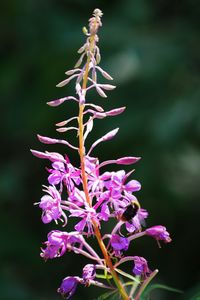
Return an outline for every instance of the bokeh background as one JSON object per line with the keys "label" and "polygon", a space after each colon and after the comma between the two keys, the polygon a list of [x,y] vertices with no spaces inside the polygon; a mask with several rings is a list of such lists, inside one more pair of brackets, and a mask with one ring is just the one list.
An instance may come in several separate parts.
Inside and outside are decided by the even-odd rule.
{"label": "bokeh background", "polygon": [[[143,188],[137,195],[143,205],[149,212],[148,226],[159,224],[166,225],[172,236],[174,242],[159,249],[153,240],[145,239],[134,244],[131,250],[134,255],[142,255],[147,258],[152,269],[157,268],[161,271],[154,282],[180,289],[185,293],[180,294],[159,290],[152,292],[151,300],[185,299],[200,300],[199,244],[200,234],[200,190],[199,186],[200,170],[200,145],[199,141],[200,125],[200,2],[193,0],[153,0],[84,1],[78,0],[2,0],[0,15],[1,41],[1,72],[0,76],[1,98],[1,123],[0,218],[0,300],[56,300],[62,298],[55,292],[63,277],[70,275],[80,275],[80,268],[85,262],[79,257],[69,254],[60,259],[44,263],[39,256],[41,242],[45,241],[48,231],[55,228],[55,224],[45,225],[40,222],[40,210],[32,204],[38,201],[42,195],[41,185],[46,183],[46,163],[31,156],[29,148],[40,150],[57,150],[52,146],[40,145],[36,138],[37,133],[45,135],[56,136],[54,124],[78,112],[74,105],[68,103],[60,108],[52,108],[45,105],[47,101],[73,93],[73,84],[59,90],[54,86],[65,78],[64,72],[72,67],[78,58],[76,51],[85,41],[81,29],[86,23],[94,8],[98,7],[104,11],[103,26],[100,32],[101,64],[114,78],[117,89],[109,94],[108,101],[94,95],[93,100],[109,109],[126,105],[127,109],[122,116],[97,122],[92,138],[99,137],[108,131],[119,126],[121,131],[113,141],[99,147],[95,153],[101,160],[126,155],[142,156],[142,160],[136,165],[135,178],[141,181]],[[88,289],[81,287],[73,299],[94,299],[97,295],[96,289],[92,287]],[[78,165],[77,157],[70,151],[61,147],[59,150],[70,155]]]}

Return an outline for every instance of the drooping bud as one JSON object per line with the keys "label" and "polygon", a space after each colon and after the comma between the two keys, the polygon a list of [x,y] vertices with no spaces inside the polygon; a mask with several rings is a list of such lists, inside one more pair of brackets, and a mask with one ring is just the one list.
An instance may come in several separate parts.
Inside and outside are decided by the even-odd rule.
{"label": "drooping bud", "polygon": [[84,284],[89,285],[89,281],[94,279],[96,275],[96,268],[94,264],[87,264],[83,269],[82,277],[84,281]]}
{"label": "drooping bud", "polygon": [[64,157],[60,154],[56,152],[46,152],[48,151],[44,152],[46,153],[34,150],[30,149],[32,150],[30,150],[33,155],[38,158],[44,159],[48,159],[53,162],[58,161],[65,162],[65,161]]}
{"label": "drooping bud", "polygon": [[97,68],[101,73],[103,77],[109,80],[113,80],[113,78],[104,70],[98,66],[96,66],[96,70]]}
{"label": "drooping bud", "polygon": [[70,97],[66,97],[58,99],[48,102],[46,103],[50,106],[55,107],[60,105],[66,101],[68,100],[72,100],[79,101],[74,97],[68,96]]}
{"label": "drooping bud", "polygon": [[162,240],[166,243],[172,242],[170,241],[173,239],[171,239],[169,234],[166,229],[167,228],[161,225],[156,225],[158,226],[154,226],[149,228],[145,230],[146,234],[154,238],[158,241],[158,240]]}
{"label": "drooping bud", "polygon": [[69,276],[69,277],[64,278],[62,282],[60,287],[58,288],[57,292],[61,294],[65,299],[70,299],[72,297],[76,290],[78,284],[80,280],[80,278],[76,276],[76,277]]}
{"label": "drooping bud", "polygon": [[133,257],[134,261],[134,265],[133,272],[135,275],[143,275],[145,278],[147,275],[147,274],[151,273],[150,269],[148,267],[147,261],[143,257],[135,256]]}
{"label": "drooping bud", "polygon": [[40,142],[46,144],[55,144],[60,143],[58,139],[51,138],[43,136],[42,136],[38,134],[37,136]]}

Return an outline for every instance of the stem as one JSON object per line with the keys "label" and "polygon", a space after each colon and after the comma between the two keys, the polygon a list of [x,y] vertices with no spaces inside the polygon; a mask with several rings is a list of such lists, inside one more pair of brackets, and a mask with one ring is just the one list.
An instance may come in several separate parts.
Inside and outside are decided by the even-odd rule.
{"label": "stem", "polygon": [[139,300],[141,295],[142,295],[143,292],[146,287],[153,278],[157,275],[158,271],[157,269],[153,271],[149,277],[145,280],[144,281],[139,290],[134,300]]}
{"label": "stem", "polygon": [[[97,286],[101,288],[105,288],[108,289],[113,290],[113,288],[100,282],[92,280],[90,280],[90,284],[93,285]],[[114,289],[113,293],[117,292],[115,290]]]}
{"label": "stem", "polygon": [[72,248],[72,246],[68,246],[68,250],[70,250],[74,251],[74,253],[83,255],[84,256],[90,259],[95,260],[99,262],[100,262],[100,258],[99,258],[95,256],[90,255],[90,254],[83,250],[79,248],[73,246]]}
{"label": "stem", "polygon": [[125,257],[121,259],[114,265],[115,267],[115,268],[122,264],[122,263],[126,263],[125,262],[134,260],[133,256],[129,256]]}
{"label": "stem", "polygon": [[[78,119],[79,127],[79,151],[81,166],[81,174],[82,178],[83,188],[86,198],[86,200],[89,206],[92,207],[92,202],[90,198],[89,193],[87,181],[87,175],[85,171],[85,151],[83,134],[84,134],[83,116],[84,110],[84,104],[79,104],[79,115]],[[105,246],[105,245],[102,240],[101,234],[99,230],[98,226],[95,221],[93,221],[93,225],[95,234],[100,247],[106,262],[106,263],[110,270],[110,272],[122,298],[122,299],[127,300],[129,300],[129,297],[124,288],[115,270],[110,257]],[[86,90],[88,79],[89,67],[90,59],[90,55],[88,55],[83,79],[82,90]],[[90,38],[90,51],[93,52],[95,44],[95,35],[91,35]]]}
{"label": "stem", "polygon": [[83,244],[85,247],[91,254],[92,255],[95,257],[96,257],[97,260],[99,260],[99,262],[101,265],[102,267],[103,263],[101,259],[98,255],[93,249],[85,240],[83,237]]}
{"label": "stem", "polygon": [[83,117],[84,105],[80,104],[79,107],[79,117],[78,121],[79,125],[79,152],[81,164],[81,171],[83,187],[85,193],[86,199],[87,202],[90,207],[92,206],[91,200],[89,196],[89,194],[87,182],[87,175],[85,171],[85,151],[83,135],[84,128],[83,123]]}
{"label": "stem", "polygon": [[129,237],[128,238],[129,242],[133,240],[143,236],[147,234],[146,233],[144,230],[143,232],[141,232],[134,234]]}
{"label": "stem", "polygon": [[130,299],[132,299],[133,296],[138,286],[138,283],[137,282],[133,282],[132,287],[129,294]]}

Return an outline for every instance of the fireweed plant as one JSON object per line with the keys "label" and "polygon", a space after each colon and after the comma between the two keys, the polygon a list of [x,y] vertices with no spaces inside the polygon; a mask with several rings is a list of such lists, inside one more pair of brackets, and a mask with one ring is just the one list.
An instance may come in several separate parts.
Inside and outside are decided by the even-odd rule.
{"label": "fireweed plant", "polygon": [[[149,213],[141,207],[134,193],[141,189],[141,184],[136,180],[129,178],[134,171],[127,172],[123,170],[115,171],[102,171],[103,167],[111,164],[122,165],[131,165],[137,162],[140,158],[131,156],[118,158],[100,162],[92,153],[94,148],[101,143],[111,140],[118,133],[118,128],[114,129],[95,141],[87,150],[84,143],[92,129],[95,120],[118,115],[124,111],[125,107],[115,108],[106,112],[102,107],[88,101],[88,92],[93,89],[103,98],[107,97],[106,92],[115,89],[114,85],[101,83],[97,79],[97,74],[108,80],[112,80],[111,76],[99,66],[101,56],[98,44],[99,38],[97,34],[99,29],[102,25],[101,18],[103,14],[100,9],[95,9],[92,16],[89,20],[89,29],[83,28],[83,32],[86,37],[86,42],[78,51],[80,57],[73,69],[66,72],[67,78],[56,86],[61,88],[75,79],[75,96],[69,96],[48,102],[49,106],[56,107],[70,100],[76,102],[79,108],[79,114],[56,124],[58,132],[63,133],[74,130],[78,145],[73,145],[64,139],[57,139],[38,135],[39,141],[45,144],[63,144],[77,152],[80,158],[80,166],[74,166],[69,157],[56,152],[43,152],[31,150],[32,154],[37,157],[51,161],[51,166],[48,170],[48,185],[43,185],[43,195],[38,204],[42,212],[42,222],[46,224],[55,221],[56,224],[62,222],[63,227],[67,228],[69,218],[76,218],[76,223],[72,232],[53,230],[48,233],[47,240],[41,248],[41,257],[45,260],[61,257],[69,251],[85,256],[90,261],[83,268],[78,277],[71,274],[63,279],[58,291],[65,299],[69,299],[75,292],[78,285],[88,287],[92,285],[107,289],[106,297],[117,295],[125,300],[132,299],[138,300],[145,288],[157,273],[157,269],[151,271],[145,258],[136,255],[130,256],[125,255],[132,241],[145,236],[149,236],[155,239],[159,244],[159,240],[168,243],[172,240],[163,225],[157,225],[143,230],[144,221]],[[102,222],[108,222],[112,219],[116,220],[112,232],[102,233]],[[89,243],[89,239],[95,237],[100,249],[98,254]],[[132,274],[128,273],[121,268],[126,264],[132,264]]]}

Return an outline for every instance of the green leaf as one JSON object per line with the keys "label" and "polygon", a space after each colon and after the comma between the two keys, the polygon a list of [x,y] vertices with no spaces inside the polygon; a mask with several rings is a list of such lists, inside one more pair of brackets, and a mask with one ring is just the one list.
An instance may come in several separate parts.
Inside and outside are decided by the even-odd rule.
{"label": "green leaf", "polygon": [[[178,293],[182,293],[184,292],[178,289],[174,288],[161,284],[152,284],[154,285],[150,285],[145,291],[142,296],[142,299],[140,300],[148,300],[151,292],[155,289],[162,289],[172,292]],[[198,299],[199,300],[200,300],[200,298]]]}
{"label": "green leaf", "polygon": [[195,293],[192,297],[188,298],[191,300],[200,300],[200,292]]}
{"label": "green leaf", "polygon": [[139,285],[140,281],[138,279],[129,274],[125,272],[120,269],[116,268],[116,270],[115,268],[116,272],[124,276],[125,277],[130,279],[138,283]]}

